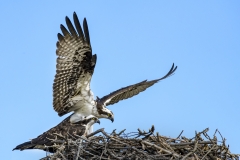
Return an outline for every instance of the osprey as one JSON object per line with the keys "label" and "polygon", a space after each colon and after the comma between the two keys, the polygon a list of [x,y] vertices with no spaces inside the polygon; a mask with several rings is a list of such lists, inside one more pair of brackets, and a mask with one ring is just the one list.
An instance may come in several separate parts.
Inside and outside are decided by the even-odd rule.
{"label": "osprey", "polygon": [[90,82],[93,74],[97,59],[97,54],[92,54],[92,50],[87,22],[84,17],[83,24],[83,31],[77,16],[74,11],[73,18],[74,26],[68,17],[66,17],[67,30],[63,25],[59,25],[63,34],[58,33],[58,37],[57,48],[56,53],[58,57],[57,58],[56,73],[53,85],[53,106],[55,111],[61,116],[73,111],[74,112],[70,119],[70,122],[75,123],[73,122],[78,121],[86,116],[93,115],[99,118],[107,118],[113,121],[114,119],[114,115],[106,106],[114,104],[121,100],[126,99],[132,97],[145,90],[149,87],[173,74],[178,67],[173,64],[169,71],[166,75],[161,78],[155,80],[147,81],[147,80],[122,88],[107,95],[101,98],[96,97],[96,101],[90,88]]}
{"label": "osprey", "polygon": [[61,123],[45,132],[32,140],[21,144],[15,147],[13,150],[22,150],[20,151],[27,149],[40,149],[46,151],[52,152],[53,154],[57,148],[54,147],[55,144],[63,144],[59,142],[61,141],[64,142],[65,138],[76,139],[80,136],[86,136],[89,129],[94,123],[99,123],[100,125],[100,121],[94,116],[90,115],[82,120],[75,123],[71,123],[70,120],[70,116],[63,120]]}

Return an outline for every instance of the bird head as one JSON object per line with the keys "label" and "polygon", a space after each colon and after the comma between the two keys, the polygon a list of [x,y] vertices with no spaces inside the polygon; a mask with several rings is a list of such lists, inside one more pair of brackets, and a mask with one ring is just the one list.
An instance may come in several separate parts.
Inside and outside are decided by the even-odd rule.
{"label": "bird head", "polygon": [[112,111],[107,108],[106,108],[105,104],[101,102],[101,101],[97,96],[97,101],[96,99],[97,105],[96,104],[98,115],[97,117],[100,118],[105,118],[111,120],[113,123],[114,119],[114,115]]}
{"label": "bird head", "polygon": [[113,112],[109,110],[109,109],[104,107],[100,112],[99,110],[99,118],[105,118],[111,120],[113,123],[114,121],[114,116]]}

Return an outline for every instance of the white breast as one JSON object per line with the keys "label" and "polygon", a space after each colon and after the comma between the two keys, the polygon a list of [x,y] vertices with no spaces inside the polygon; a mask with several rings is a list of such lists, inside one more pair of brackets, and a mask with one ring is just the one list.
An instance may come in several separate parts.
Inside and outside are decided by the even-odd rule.
{"label": "white breast", "polygon": [[74,114],[71,116],[70,121],[71,122],[76,122],[90,115],[94,115],[93,111],[96,110],[93,108],[97,108],[94,106],[96,105],[94,100],[92,101],[88,101],[92,98],[84,98],[83,96],[83,99],[77,102],[74,106],[75,110],[74,109]]}

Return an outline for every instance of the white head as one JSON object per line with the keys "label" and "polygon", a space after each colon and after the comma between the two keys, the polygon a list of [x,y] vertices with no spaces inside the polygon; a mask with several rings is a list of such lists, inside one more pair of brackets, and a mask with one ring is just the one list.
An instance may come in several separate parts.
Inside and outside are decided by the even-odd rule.
{"label": "white head", "polygon": [[103,107],[105,108],[102,108],[99,112],[98,110],[99,116],[97,117],[102,118],[106,118],[112,121],[113,123],[114,119],[114,115],[112,111],[107,108]]}
{"label": "white head", "polygon": [[101,118],[106,118],[112,121],[113,123],[114,119],[114,115],[112,111],[107,108],[106,108],[105,104],[102,103],[98,97],[97,98],[97,102],[96,100],[97,104],[96,106],[97,108],[98,116],[96,117]]}

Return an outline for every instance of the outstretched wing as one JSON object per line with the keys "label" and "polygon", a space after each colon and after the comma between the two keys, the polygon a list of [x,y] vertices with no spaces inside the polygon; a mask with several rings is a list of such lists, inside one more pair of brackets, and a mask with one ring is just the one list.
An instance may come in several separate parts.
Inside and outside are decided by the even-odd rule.
{"label": "outstretched wing", "polygon": [[120,101],[121,100],[130,98],[136,95],[145,90],[149,87],[153,85],[159,81],[164,79],[170,76],[174,73],[178,66],[174,67],[174,62],[171,68],[168,73],[164,76],[162,78],[150,81],[148,81],[146,80],[136,84],[125,87],[113,92],[108,95],[105,96],[100,99],[101,102],[107,106],[107,105],[111,105],[116,103]]}
{"label": "outstretched wing", "polygon": [[85,97],[90,91],[90,83],[91,79],[97,59],[96,55],[92,55],[92,51],[90,41],[89,33],[86,18],[83,22],[83,26],[84,32],[83,31],[80,24],[77,16],[74,11],[73,17],[75,28],[68,17],[66,17],[66,22],[68,30],[62,25],[60,27],[62,31],[63,35],[59,33],[58,34],[57,51],[56,49],[57,58],[56,73],[53,85],[53,106],[55,111],[58,112],[58,115],[61,116],[73,110],[70,109],[78,102],[70,100],[77,95],[81,97]]}

